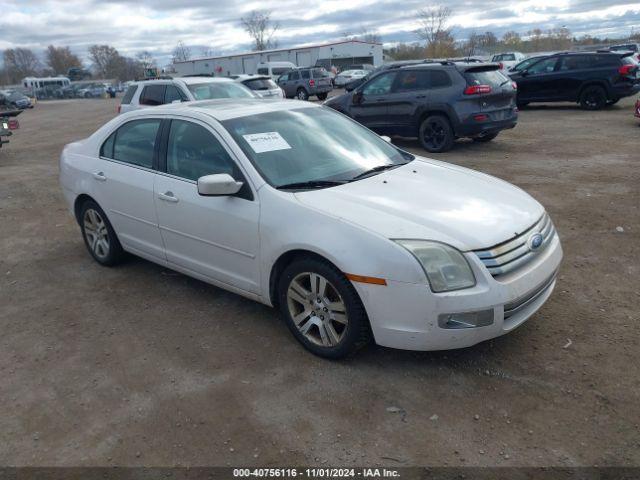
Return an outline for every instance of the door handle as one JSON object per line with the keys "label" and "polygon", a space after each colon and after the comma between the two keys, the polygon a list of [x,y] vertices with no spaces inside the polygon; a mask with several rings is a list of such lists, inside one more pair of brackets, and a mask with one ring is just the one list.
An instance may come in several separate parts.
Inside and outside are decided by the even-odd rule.
{"label": "door handle", "polygon": [[158,198],[164,201],[165,201],[173,203],[177,203],[179,200],[174,195],[171,191],[167,191],[167,192],[158,194]]}
{"label": "door handle", "polygon": [[98,181],[104,182],[107,179],[105,175],[102,171],[97,172],[93,173],[93,178]]}

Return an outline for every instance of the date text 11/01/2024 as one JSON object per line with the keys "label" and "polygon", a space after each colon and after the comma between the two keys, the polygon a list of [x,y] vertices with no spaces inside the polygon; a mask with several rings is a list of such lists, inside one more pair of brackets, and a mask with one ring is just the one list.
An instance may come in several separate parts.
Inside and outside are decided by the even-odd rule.
{"label": "date text 11/01/2024", "polygon": [[251,477],[260,478],[281,478],[286,479],[299,477],[315,479],[320,478],[326,478],[330,479],[337,478],[397,478],[401,476],[398,470],[385,468],[361,468],[357,469],[351,468],[306,468],[302,469],[290,468],[273,468],[263,469],[259,468],[251,469],[233,469],[233,478],[247,478]]}

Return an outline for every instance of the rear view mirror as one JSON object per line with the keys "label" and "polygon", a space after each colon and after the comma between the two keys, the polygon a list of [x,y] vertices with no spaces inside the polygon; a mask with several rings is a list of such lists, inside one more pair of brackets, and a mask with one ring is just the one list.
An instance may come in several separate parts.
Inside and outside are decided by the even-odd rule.
{"label": "rear view mirror", "polygon": [[239,192],[244,183],[235,181],[231,175],[227,174],[214,174],[205,176],[199,178],[197,183],[198,193],[203,196],[224,196],[233,195]]}

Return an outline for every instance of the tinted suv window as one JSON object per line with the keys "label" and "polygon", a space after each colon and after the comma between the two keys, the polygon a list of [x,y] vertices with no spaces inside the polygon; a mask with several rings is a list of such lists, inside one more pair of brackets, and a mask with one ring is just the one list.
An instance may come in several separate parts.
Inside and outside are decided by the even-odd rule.
{"label": "tinted suv window", "polygon": [[153,106],[162,105],[164,101],[165,85],[148,85],[150,86],[145,86],[140,98],[140,104],[145,105]]}
{"label": "tinted suv window", "polygon": [[400,92],[418,90],[424,90],[429,88],[429,72],[424,70],[412,70],[408,71],[403,71],[399,73],[394,90]]}
{"label": "tinted suv window", "polygon": [[559,70],[562,71],[569,71],[585,69],[591,68],[592,64],[592,57],[583,55],[569,55],[561,58]]}
{"label": "tinted suv window", "polygon": [[[160,119],[147,119],[143,120],[137,120],[129,122],[120,127],[115,133],[115,140],[113,144],[113,158],[120,161],[148,168],[152,168],[155,142],[160,123]],[[109,140],[102,146],[106,149]]]}
{"label": "tinted suv window", "polygon": [[257,71],[258,74],[263,75],[268,75],[269,73],[267,68],[258,68]]}
{"label": "tinted suv window", "polygon": [[468,85],[481,85],[498,86],[504,83],[508,80],[499,70],[495,69],[489,70],[473,70],[465,72],[464,76],[467,81]]}
{"label": "tinted suv window", "polygon": [[362,91],[364,95],[383,95],[389,93],[392,85],[397,74],[397,72],[389,72],[376,77],[369,82],[365,85]]}
{"label": "tinted suv window", "polygon": [[620,59],[617,55],[609,54],[605,54],[603,55],[597,55],[593,56],[593,66],[597,68],[602,67],[618,67],[620,64]]}
{"label": "tinted suv window", "polygon": [[130,104],[131,101],[137,89],[137,85],[133,85],[129,86],[122,99],[121,104]]}
{"label": "tinted suv window", "polygon": [[188,99],[183,92],[177,87],[173,85],[167,85],[165,93],[164,102],[166,104],[172,103],[172,102],[177,100],[180,101],[185,101]]}
{"label": "tinted suv window", "polygon": [[289,80],[297,80],[300,78],[299,73],[298,71],[294,71],[289,73]]}
{"label": "tinted suv window", "polygon": [[171,123],[167,154],[167,173],[183,178],[196,181],[203,176],[213,174],[227,173],[236,178],[240,177],[237,167],[224,148],[212,134],[202,126],[186,121],[174,120]]}
{"label": "tinted suv window", "polygon": [[529,67],[527,70],[530,74],[535,74],[550,73],[554,71],[557,61],[557,57],[549,57],[538,62]]}
{"label": "tinted suv window", "polygon": [[430,84],[431,88],[437,88],[446,87],[451,85],[451,80],[449,76],[445,71],[439,70],[432,70],[430,73]]}
{"label": "tinted suv window", "polygon": [[304,70],[300,72],[302,78],[305,79],[309,79],[310,77],[310,71],[308,70]]}

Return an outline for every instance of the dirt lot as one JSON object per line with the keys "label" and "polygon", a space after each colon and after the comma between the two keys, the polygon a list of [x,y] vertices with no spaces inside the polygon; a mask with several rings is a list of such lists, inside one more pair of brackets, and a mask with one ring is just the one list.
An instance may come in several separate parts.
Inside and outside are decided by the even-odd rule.
{"label": "dirt lot", "polygon": [[[64,144],[85,137],[116,114],[115,100],[75,100],[43,103],[20,116],[21,128],[0,156],[0,465],[263,465],[528,465],[640,465],[639,307],[640,297],[640,176],[639,128],[628,99],[605,111],[589,113],[567,104],[523,110],[517,129],[502,134],[491,144],[461,142],[441,159],[495,175],[526,189],[547,207],[559,231],[566,255],[554,295],[537,315],[512,334],[462,351],[418,353],[372,347],[339,364],[316,358],[299,347],[274,310],[136,258],[115,269],[100,268],[86,252],[77,226],[67,211],[58,186],[58,158]],[[396,142],[421,154],[415,141]]]}

